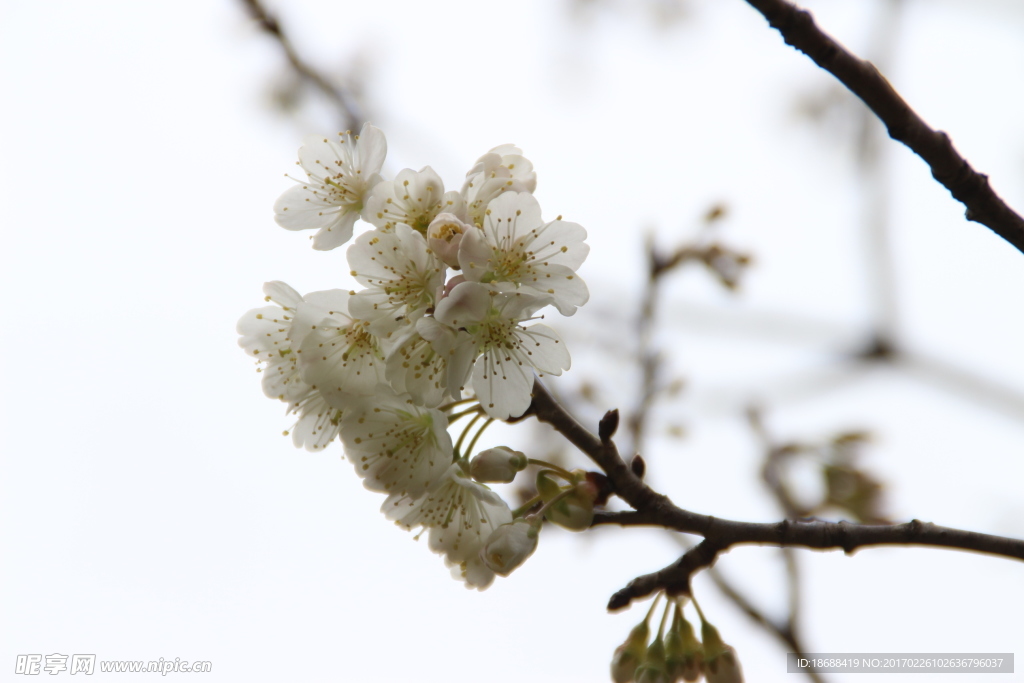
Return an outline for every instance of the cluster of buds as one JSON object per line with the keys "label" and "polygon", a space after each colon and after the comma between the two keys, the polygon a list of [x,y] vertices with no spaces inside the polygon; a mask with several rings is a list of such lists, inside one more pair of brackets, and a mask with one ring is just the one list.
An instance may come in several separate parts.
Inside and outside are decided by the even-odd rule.
{"label": "cluster of buds", "polygon": [[625,642],[616,649],[611,662],[611,676],[614,683],[675,683],[679,681],[697,682],[703,675],[708,683],[742,683],[743,677],[734,649],[722,640],[717,629],[706,620],[698,605],[694,603],[701,621],[701,641],[697,637],[693,627],[682,612],[688,598],[680,596],[668,598],[657,634],[651,641],[649,622],[661,596],[659,594],[642,622],[633,628]]}
{"label": "cluster of buds", "polygon": [[[238,322],[241,346],[261,363],[264,393],[299,417],[290,431],[294,445],[317,452],[339,438],[364,487],[387,495],[381,510],[400,527],[426,532],[431,550],[443,555],[454,576],[481,590],[519,566],[535,549],[542,517],[520,519],[486,483],[510,482],[528,464],[524,454],[503,447],[489,448],[469,458],[488,423],[521,416],[529,408],[535,375],[560,374],[571,365],[564,343],[549,326],[531,323],[547,306],[569,316],[590,297],[586,286],[576,273],[588,253],[585,230],[575,222],[542,220],[532,163],[514,145],[499,146],[480,157],[467,173],[460,190],[447,191],[433,168],[403,169],[392,181],[381,177],[387,146],[381,131],[367,123],[359,135],[343,134],[336,140],[311,136],[299,150],[299,164],[305,174],[274,206],[278,225],[290,230],[316,230],[312,247],[326,252],[353,240],[346,253],[349,272],[362,290],[334,289],[301,295],[282,281],[263,286],[268,305],[248,311]],[[570,495],[555,496],[561,507],[544,510],[568,526],[588,526],[585,483],[579,481]],[[467,418],[456,441],[447,430],[461,418]],[[370,227],[352,240],[359,218]]]}

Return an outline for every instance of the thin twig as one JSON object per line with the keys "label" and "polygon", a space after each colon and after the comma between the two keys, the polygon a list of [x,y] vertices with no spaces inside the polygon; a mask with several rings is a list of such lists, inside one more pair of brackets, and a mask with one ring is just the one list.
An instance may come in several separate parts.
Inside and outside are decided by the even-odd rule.
{"label": "thin twig", "polygon": [[954,148],[947,134],[929,127],[870,62],[858,58],[818,28],[809,12],[799,9],[785,0],[747,0],[783,37],[786,43],[807,55],[819,66],[832,74],[867,105],[884,124],[890,137],[903,143],[928,164],[934,178],[949,190],[953,197],[966,206],[966,219],[984,224],[1024,253],[1024,219],[1006,204],[992,189],[986,175],[977,172]]}
{"label": "thin twig", "polygon": [[[780,470],[781,461],[784,456],[784,451],[771,437],[765,425],[760,411],[755,408],[750,408],[747,413],[752,429],[759,440],[765,453],[762,479],[773,496],[787,519],[798,518],[800,511],[787,487]],[[771,623],[775,628],[779,637],[798,653],[806,652],[802,645],[801,614],[801,587],[799,561],[793,548],[785,547],[780,549],[786,568],[788,599],[788,612],[785,625],[781,626]],[[808,667],[808,674],[820,681],[820,676],[815,669]]]}

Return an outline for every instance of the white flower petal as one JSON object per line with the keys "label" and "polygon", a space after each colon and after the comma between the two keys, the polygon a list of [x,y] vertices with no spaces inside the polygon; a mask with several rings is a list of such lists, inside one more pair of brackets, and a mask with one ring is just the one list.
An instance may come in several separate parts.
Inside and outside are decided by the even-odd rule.
{"label": "white flower petal", "polygon": [[511,512],[507,505],[496,493],[468,478],[457,463],[451,465],[435,486],[420,498],[391,494],[382,507],[386,516],[408,530],[419,527],[428,530],[430,550],[444,555],[450,563],[466,562],[478,554],[484,543],[496,528],[511,521]]}
{"label": "white flower petal", "polygon": [[393,181],[378,183],[367,198],[365,207],[362,212],[363,219],[381,229],[389,230],[398,224],[405,224],[424,235],[431,221],[446,208],[443,182],[436,172],[428,166],[417,172],[410,169],[402,169]]}
{"label": "white flower petal", "polygon": [[415,323],[433,305],[437,293],[443,286],[446,269],[444,264],[431,252],[424,237],[406,224],[398,224],[389,232],[376,230],[362,234],[348,250],[347,254],[352,276],[368,289],[356,293],[351,303],[353,315],[370,322],[370,332],[380,337],[385,337]]}
{"label": "white flower petal", "polygon": [[587,233],[579,224],[558,220],[546,224],[542,222],[539,204],[532,195],[520,192],[508,192],[496,198],[488,205],[482,229],[476,232],[470,231],[462,237],[459,250],[459,263],[467,280],[478,282],[508,282],[520,287],[527,287],[551,296],[553,303],[563,315],[570,315],[589,298],[588,289],[575,272],[590,250],[584,242]]}
{"label": "white flower petal", "polygon": [[311,389],[304,398],[291,406],[289,412],[298,414],[299,418],[290,431],[293,443],[298,448],[303,448],[312,452],[322,450],[340,434],[342,411],[328,404],[322,395]]}
{"label": "white flower petal", "polygon": [[367,124],[361,136],[342,135],[338,142],[318,136],[307,137],[299,151],[299,163],[308,178],[282,194],[275,204],[275,219],[280,226],[290,230],[317,229],[313,242],[314,249],[327,250],[335,248],[351,238],[354,224],[364,206],[369,190],[380,181],[379,173],[386,151],[386,142],[379,130]]}
{"label": "white flower petal", "polygon": [[302,343],[300,363],[303,381],[315,387],[329,399],[334,395],[353,395],[364,396],[373,395],[380,384],[385,383],[385,359],[377,339],[369,333],[364,322],[354,321],[348,324],[333,323],[330,319],[325,319],[318,327],[307,335]]}
{"label": "white flower petal", "polygon": [[342,436],[347,456],[368,489],[416,498],[432,487],[447,471],[452,461],[453,453],[451,438],[447,431],[448,422],[444,413],[414,405],[407,397],[382,392],[355,403],[342,413]]}

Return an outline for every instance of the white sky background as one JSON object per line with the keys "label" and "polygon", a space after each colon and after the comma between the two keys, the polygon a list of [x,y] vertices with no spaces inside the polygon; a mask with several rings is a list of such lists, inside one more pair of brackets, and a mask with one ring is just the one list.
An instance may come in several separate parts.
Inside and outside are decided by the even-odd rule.
{"label": "white sky background", "polygon": [[[611,655],[647,607],[609,616],[603,605],[628,579],[667,565],[679,551],[656,532],[605,529],[582,537],[546,530],[536,556],[484,593],[466,591],[432,554],[377,513],[382,498],[363,489],[337,446],[316,456],[291,448],[283,406],[264,399],[253,364],[236,345],[235,321],[261,302],[261,283],[281,278],[301,291],[350,286],[343,250],[324,254],[274,225],[270,206],[287,182],[304,128],[270,114],[260,99],[281,58],[232,2],[7,2],[0,6],[4,229],[0,269],[6,295],[0,529],[0,672],[12,679],[16,654],[93,653],[100,659],[212,660],[211,681],[602,681]],[[369,105],[389,141],[388,172],[430,164],[454,188],[477,156],[500,142],[517,142],[538,168],[540,205],[588,228],[592,254],[581,273],[592,289],[592,301],[571,320],[548,316],[574,352],[569,383],[604,377],[608,407],[627,407],[630,369],[609,364],[605,349],[628,343],[646,229],[667,247],[694,236],[697,218],[716,200],[731,208],[721,236],[757,258],[740,296],[728,296],[696,270],[670,279],[659,343],[673,351],[672,368],[690,382],[679,400],[656,411],[655,434],[682,421],[688,439],[655,438],[647,455],[651,481],[685,508],[740,520],[775,521],[779,515],[755,479],[761,453],[734,409],[755,396],[768,401],[768,425],[781,438],[817,438],[855,426],[877,433],[866,462],[887,484],[891,516],[1024,537],[1024,418],[939,390],[905,373],[876,370],[823,392],[778,403],[781,379],[829,368],[830,355],[853,346],[870,312],[859,226],[862,199],[851,159],[852,127],[824,130],[794,115],[797,97],[831,86],[830,77],[791,49],[744,2],[693,2],[687,21],[660,31],[639,11],[613,11],[581,26],[557,2],[278,3],[300,49],[320,64],[342,64],[361,50],[370,61]],[[816,652],[1015,652],[1024,673],[1024,566],[1004,560],[931,550],[804,554],[807,645]],[[1024,257],[964,214],[919,159],[892,143],[894,233],[901,335],[916,349],[1022,391]],[[1024,13],[1010,3],[910,2],[889,76],[922,117],[944,131],[1012,206],[1024,209]],[[782,651],[699,578],[695,590],[753,681],[789,681]],[[717,565],[771,612],[784,608],[781,562],[773,549],[744,548],[725,555]],[[728,334],[697,316],[694,306],[742,318],[765,312],[814,321],[805,343]],[[821,25],[854,51],[869,52],[875,3],[811,2]],[[501,432],[513,446],[530,443],[525,429]]]}

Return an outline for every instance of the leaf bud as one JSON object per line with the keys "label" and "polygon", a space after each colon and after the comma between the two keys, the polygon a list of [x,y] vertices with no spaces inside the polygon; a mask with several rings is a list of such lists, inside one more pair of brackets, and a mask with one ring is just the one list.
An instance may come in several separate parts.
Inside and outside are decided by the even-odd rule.
{"label": "leaf bud", "polygon": [[643,479],[646,469],[645,460],[638,453],[630,460],[630,469],[635,476],[639,479]]}

